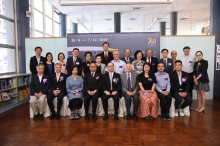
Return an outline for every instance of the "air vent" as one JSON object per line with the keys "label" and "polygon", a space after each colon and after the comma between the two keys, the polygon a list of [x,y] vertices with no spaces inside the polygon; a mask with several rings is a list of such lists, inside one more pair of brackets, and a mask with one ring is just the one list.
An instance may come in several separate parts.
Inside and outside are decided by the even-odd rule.
{"label": "air vent", "polygon": [[138,18],[130,18],[130,21],[134,21]]}
{"label": "air vent", "polygon": [[190,18],[188,18],[182,18],[179,20],[186,20]]}
{"label": "air vent", "polygon": [[134,12],[136,10],[140,10],[144,8],[142,7],[133,7]]}
{"label": "air vent", "polygon": [[132,30],[132,28],[127,28],[127,30]]}

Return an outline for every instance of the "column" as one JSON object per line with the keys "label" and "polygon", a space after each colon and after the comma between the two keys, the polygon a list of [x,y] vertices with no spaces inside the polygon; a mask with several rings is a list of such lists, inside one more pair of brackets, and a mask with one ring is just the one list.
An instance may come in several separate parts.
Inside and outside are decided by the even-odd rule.
{"label": "column", "polygon": [[160,29],[161,35],[166,35],[166,22],[160,22]]}
{"label": "column", "polygon": [[[216,67],[216,46],[217,44],[220,45],[220,33],[219,29],[220,23],[219,19],[220,13],[220,0],[210,0],[210,29],[209,27],[210,31],[210,35],[215,35],[215,40],[216,38],[215,43],[216,41],[215,50],[215,62],[214,60],[215,64],[215,69]],[[214,85],[213,98],[220,98],[220,89],[219,91],[220,83],[220,70],[214,70]]]}
{"label": "column", "polygon": [[114,32],[121,32],[121,13],[119,12],[115,12],[114,15]]}
{"label": "column", "polygon": [[[30,61],[31,60],[26,60],[25,51],[25,39],[26,37],[30,37],[30,28],[29,19],[31,18],[26,17],[26,11],[29,11],[29,0],[17,0],[16,3],[16,10],[17,22],[14,23],[17,23],[17,29],[18,47],[19,69],[19,73],[26,73],[26,61]],[[34,52],[34,48],[29,48],[32,49],[33,49]]]}
{"label": "column", "polygon": [[66,14],[64,14],[60,13],[60,36],[62,37],[66,37]]}
{"label": "column", "polygon": [[73,32],[71,33],[76,33],[77,35],[78,31],[78,24],[73,22],[72,21],[72,25],[73,29],[72,28]]}
{"label": "column", "polygon": [[170,15],[170,35],[177,35],[177,26],[178,16],[178,12],[171,12]]}

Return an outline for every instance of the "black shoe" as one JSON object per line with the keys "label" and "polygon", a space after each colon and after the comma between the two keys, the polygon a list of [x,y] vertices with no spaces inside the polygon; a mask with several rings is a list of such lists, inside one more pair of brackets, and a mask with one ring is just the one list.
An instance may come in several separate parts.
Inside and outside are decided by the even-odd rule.
{"label": "black shoe", "polygon": [[55,117],[55,113],[51,113],[50,118],[50,119],[54,119]]}
{"label": "black shoe", "polygon": [[148,118],[151,120],[155,119],[151,116]]}
{"label": "black shoe", "polygon": [[39,114],[39,115],[38,119],[41,120],[44,118],[43,114]]}
{"label": "black shoe", "polygon": [[136,121],[138,120],[138,118],[136,114],[133,114],[133,120]]}
{"label": "black shoe", "polygon": [[106,114],[103,116],[103,120],[107,120],[108,118],[108,114]]}
{"label": "black shoe", "polygon": [[38,119],[38,115],[34,115],[33,120],[37,120]]}
{"label": "black shoe", "polygon": [[89,120],[90,118],[88,114],[85,115],[85,120]]}
{"label": "black shoe", "polygon": [[129,114],[127,114],[126,118],[127,120],[131,120],[131,115]]}
{"label": "black shoe", "polygon": [[57,113],[56,118],[58,121],[60,119],[60,115],[61,114]]}
{"label": "black shoe", "polygon": [[116,114],[114,114],[114,120],[118,120],[118,115]]}
{"label": "black shoe", "polygon": [[93,114],[92,118],[94,121],[98,119],[97,118],[96,114]]}
{"label": "black shoe", "polygon": [[167,114],[163,113],[161,115],[162,120],[166,120],[166,115]]}
{"label": "black shoe", "polygon": [[169,113],[166,113],[166,120],[171,120]]}
{"label": "black shoe", "polygon": [[150,116],[148,116],[144,119],[149,120],[150,120]]}

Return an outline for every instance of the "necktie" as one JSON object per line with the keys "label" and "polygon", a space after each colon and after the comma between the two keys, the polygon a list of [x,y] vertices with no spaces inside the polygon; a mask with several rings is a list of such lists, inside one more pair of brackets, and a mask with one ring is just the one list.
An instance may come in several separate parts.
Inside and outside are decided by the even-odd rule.
{"label": "necktie", "polygon": [[126,59],[127,64],[128,63],[130,62],[128,56]]}
{"label": "necktie", "polygon": [[74,62],[73,60],[74,66],[76,63],[76,58],[74,58]]}
{"label": "necktie", "polygon": [[107,53],[105,53],[105,59],[107,63],[108,58]]}
{"label": "necktie", "polygon": [[165,72],[167,68],[167,64],[165,59],[164,61],[164,68]]}
{"label": "necktie", "polygon": [[181,78],[182,80],[181,75],[181,74],[178,70],[177,72],[178,76],[180,85],[182,84]]}
{"label": "necktie", "polygon": [[131,83],[130,76],[129,73],[127,78],[128,84],[128,91],[131,91]]}
{"label": "necktie", "polygon": [[152,58],[148,57],[148,63],[151,64],[151,59]]}
{"label": "necktie", "polygon": [[59,80],[59,74],[57,74],[56,77],[57,83]]}
{"label": "necktie", "polygon": [[112,73],[110,73],[110,90],[112,90]]}
{"label": "necktie", "polygon": [[92,81],[94,77],[94,73],[92,73],[91,75]]}

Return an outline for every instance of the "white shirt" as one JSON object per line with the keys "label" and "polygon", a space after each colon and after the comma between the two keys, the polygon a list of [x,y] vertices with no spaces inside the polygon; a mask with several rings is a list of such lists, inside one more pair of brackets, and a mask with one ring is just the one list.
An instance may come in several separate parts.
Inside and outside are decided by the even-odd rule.
{"label": "white shirt", "polygon": [[[178,75],[179,83],[181,87],[182,82],[181,80],[182,79],[182,72],[180,71],[180,76]],[[177,74],[178,74],[178,73]]]}
{"label": "white shirt", "polygon": [[187,56],[183,55],[185,56],[181,56],[180,59],[182,62],[182,69],[184,72],[191,73],[193,72],[193,68],[195,61],[196,63],[196,58],[195,57],[190,55]]}
{"label": "white shirt", "polygon": [[132,84],[131,73],[127,73],[126,71],[127,78],[128,80],[128,74],[130,77],[130,81],[131,87],[132,89]]}
{"label": "white shirt", "polygon": [[39,80],[41,84],[41,82],[43,74],[41,75],[38,74]]}
{"label": "white shirt", "polygon": [[124,61],[120,60],[117,61],[117,62],[114,60],[110,61],[114,64],[114,72],[119,73],[117,74],[121,74],[125,73],[125,69],[126,63]]}
{"label": "white shirt", "polygon": [[110,73],[109,72],[110,83],[110,87],[111,89],[109,90],[112,90],[112,85],[114,72]]}
{"label": "white shirt", "polygon": [[39,65],[40,62],[40,56],[39,59],[36,55],[36,58]]}
{"label": "white shirt", "polygon": [[108,50],[106,53],[104,50],[104,56],[107,56],[108,58]]}
{"label": "white shirt", "polygon": [[151,64],[151,57],[146,57],[146,62],[149,62],[149,60]]}
{"label": "white shirt", "polygon": [[164,64],[164,60],[166,60],[166,68],[167,66],[167,58],[162,58]]}
{"label": "white shirt", "polygon": [[91,72],[91,76],[94,77],[95,73],[96,72]]}

